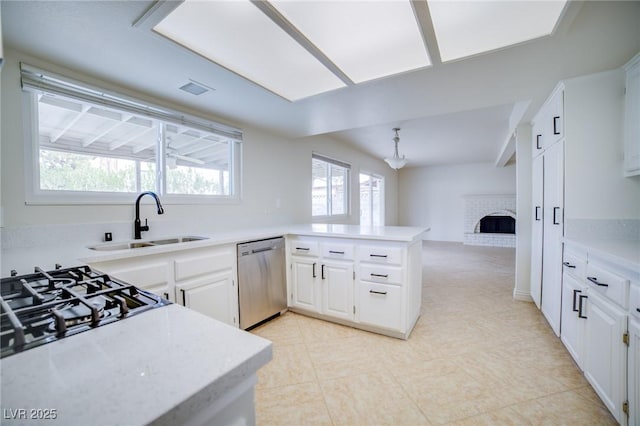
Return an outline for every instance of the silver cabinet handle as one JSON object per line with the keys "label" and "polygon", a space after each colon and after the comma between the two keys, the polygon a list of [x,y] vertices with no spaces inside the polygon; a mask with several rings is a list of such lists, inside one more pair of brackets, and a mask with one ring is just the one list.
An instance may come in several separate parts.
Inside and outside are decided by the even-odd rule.
{"label": "silver cabinet handle", "polygon": [[371,290],[369,292],[373,294],[386,295],[387,293],[388,292],[383,292]]}

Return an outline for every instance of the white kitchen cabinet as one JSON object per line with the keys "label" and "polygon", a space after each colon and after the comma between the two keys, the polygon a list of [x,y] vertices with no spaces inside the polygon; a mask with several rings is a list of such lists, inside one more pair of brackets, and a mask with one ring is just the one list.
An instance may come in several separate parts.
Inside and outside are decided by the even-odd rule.
{"label": "white kitchen cabinet", "polygon": [[560,336],[561,297],[562,291],[562,251],[564,200],[564,143],[560,141],[547,148],[543,154],[544,158],[544,170],[543,189],[544,193],[543,224],[542,278],[541,301],[541,309],[556,335]]}
{"label": "white kitchen cabinet", "polygon": [[301,257],[295,256],[290,259],[291,268],[290,283],[292,292],[290,306],[315,312],[320,312],[320,294],[317,282],[317,274],[319,266],[319,258],[315,257]]}
{"label": "white kitchen cabinet", "polygon": [[402,301],[402,288],[398,286],[394,285],[383,284],[360,280],[358,283],[358,321],[363,324],[369,325],[386,329],[395,330],[401,329],[403,316]]}
{"label": "white kitchen cabinet", "polygon": [[544,163],[544,156],[538,156],[533,159],[532,170],[532,202],[533,210],[532,233],[531,237],[532,245],[530,291],[533,301],[540,310],[541,304],[542,280],[543,254],[543,219],[544,199],[543,195]]}
{"label": "white kitchen cabinet", "polygon": [[109,261],[89,262],[92,268],[149,291],[231,325],[238,327],[237,271],[235,245],[225,245],[173,251],[155,254],[141,253],[134,253],[129,257]]}
{"label": "white kitchen cabinet", "polygon": [[638,317],[631,317],[629,321],[629,338],[628,361],[628,390],[629,412],[629,425],[640,425],[640,302],[635,309],[638,309]]}
{"label": "white kitchen cabinet", "polygon": [[564,85],[559,84],[554,90],[538,112],[532,120],[532,150],[533,158],[543,153],[545,150],[564,137]]}
{"label": "white kitchen cabinet", "polygon": [[587,318],[586,327],[585,362],[584,367],[585,376],[605,405],[620,424],[627,425],[627,415],[623,411],[623,405],[626,401],[626,381],[627,347],[623,340],[627,327],[627,312],[620,307],[605,299],[600,293],[593,291],[589,287],[586,314]]}
{"label": "white kitchen cabinet", "polygon": [[640,53],[624,66],[626,76],[625,81],[625,105],[624,128],[624,170],[625,176],[634,176],[640,174]]}
{"label": "white kitchen cabinet", "polygon": [[587,286],[570,273],[566,272],[563,275],[561,330],[561,340],[579,367],[583,369],[584,358],[585,330],[587,316],[585,314],[586,310]]}
{"label": "white kitchen cabinet", "polygon": [[410,243],[385,241],[362,241],[344,238],[320,238],[292,236],[287,238],[288,282],[291,310],[304,314],[396,337],[407,338],[419,315],[421,297],[422,275],[420,241]]}
{"label": "white kitchen cabinet", "polygon": [[163,256],[153,256],[144,258],[135,257],[112,261],[93,264],[89,265],[93,268],[120,280],[151,292],[168,300],[175,301],[172,274],[172,266],[170,260]]}
{"label": "white kitchen cabinet", "polygon": [[[354,264],[353,260],[354,254],[354,248],[353,244],[337,241],[318,241],[296,238],[289,241],[290,265],[291,307],[301,309],[307,312],[320,314],[328,317],[351,321],[354,315],[353,293],[354,289]],[[316,257],[315,253],[322,253]]]}
{"label": "white kitchen cabinet", "polygon": [[321,266],[321,275],[323,294],[323,300],[322,313],[326,315],[347,320],[352,320],[354,316],[354,266],[353,262],[337,261],[330,261],[324,260]]}
{"label": "white kitchen cabinet", "polygon": [[173,259],[175,285],[178,302],[210,317],[234,326],[238,328],[238,297],[236,271],[236,254],[235,245],[224,245],[201,250],[191,251],[175,255]]}
{"label": "white kitchen cabinet", "polygon": [[177,284],[176,288],[180,295],[179,302],[185,306],[210,317],[237,327],[237,305],[235,281],[231,269],[224,272],[206,276],[207,277],[188,280]]}

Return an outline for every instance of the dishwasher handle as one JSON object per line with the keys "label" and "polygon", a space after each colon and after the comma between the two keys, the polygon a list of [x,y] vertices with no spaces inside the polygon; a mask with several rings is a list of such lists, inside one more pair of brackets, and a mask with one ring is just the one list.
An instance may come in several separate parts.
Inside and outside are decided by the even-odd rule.
{"label": "dishwasher handle", "polygon": [[263,247],[265,248],[254,249],[250,252],[253,254],[268,251],[274,250],[274,248],[272,247]]}

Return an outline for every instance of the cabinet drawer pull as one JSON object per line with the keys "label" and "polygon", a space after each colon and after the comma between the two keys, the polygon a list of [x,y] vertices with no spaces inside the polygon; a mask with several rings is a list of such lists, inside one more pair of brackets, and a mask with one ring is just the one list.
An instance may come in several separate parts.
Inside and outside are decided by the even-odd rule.
{"label": "cabinet drawer pull", "polygon": [[385,258],[389,257],[387,255],[371,254],[370,253],[370,257]]}
{"label": "cabinet drawer pull", "polygon": [[536,221],[540,221],[541,219],[539,215],[539,212],[541,208],[540,206],[536,206],[535,209],[535,219]]}
{"label": "cabinet drawer pull", "polygon": [[169,300],[169,294],[166,292],[163,293],[163,294],[166,300]]}
{"label": "cabinet drawer pull", "polygon": [[573,291],[573,305],[572,309],[574,312],[578,312],[578,310],[576,306],[576,299],[577,293],[581,293],[583,291],[575,289]]}
{"label": "cabinet drawer pull", "polygon": [[597,279],[597,277],[587,277],[588,280],[593,283],[599,286],[606,287],[608,287],[608,284],[598,282]]}
{"label": "cabinet drawer pull", "polygon": [[311,248],[301,247],[296,247],[296,250],[309,251],[310,249]]}
{"label": "cabinet drawer pull", "polygon": [[582,315],[583,307],[583,300],[588,298],[588,296],[584,295],[580,295],[579,297],[578,316],[579,318],[583,319],[587,319],[587,317],[586,315]]}
{"label": "cabinet drawer pull", "polygon": [[316,272],[316,263],[313,263],[312,268],[312,277],[315,278],[317,277]]}
{"label": "cabinet drawer pull", "polygon": [[387,293],[386,291],[384,292],[377,291],[373,290],[369,290],[369,292],[373,294],[386,295]]}
{"label": "cabinet drawer pull", "polygon": [[557,211],[561,208],[559,207],[554,207],[553,210],[553,224],[556,225],[560,225],[560,222],[557,222]]}
{"label": "cabinet drawer pull", "polygon": [[186,296],[185,291],[184,289],[180,289],[181,293],[182,293],[182,297],[183,305],[186,306]]}
{"label": "cabinet drawer pull", "polygon": [[540,144],[540,139],[542,136],[543,135],[539,134],[537,135],[536,136],[536,149],[542,149],[541,142]]}
{"label": "cabinet drawer pull", "polygon": [[563,262],[563,265],[569,268],[575,269],[577,267],[574,265],[572,265],[568,262]]}
{"label": "cabinet drawer pull", "polygon": [[329,253],[332,254],[338,254],[343,255],[346,253],[343,251],[336,251],[330,250]]}
{"label": "cabinet drawer pull", "polygon": [[325,264],[321,265],[321,277],[324,281],[325,277],[325,265],[323,265]]}
{"label": "cabinet drawer pull", "polygon": [[555,135],[559,135],[560,133],[560,132],[557,125],[559,120],[560,116],[554,116],[553,119],[553,134]]}
{"label": "cabinet drawer pull", "polygon": [[370,274],[372,277],[387,278],[388,278],[388,274],[381,274],[372,273]]}

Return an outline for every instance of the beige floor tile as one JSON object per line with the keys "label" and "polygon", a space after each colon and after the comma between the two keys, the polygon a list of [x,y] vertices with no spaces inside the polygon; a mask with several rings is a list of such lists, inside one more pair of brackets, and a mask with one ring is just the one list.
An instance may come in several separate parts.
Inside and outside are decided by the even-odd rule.
{"label": "beige floor tile", "polygon": [[514,405],[511,407],[519,413],[527,418],[535,425],[616,425],[617,423],[608,410],[601,405],[587,400],[574,391],[569,391],[551,395],[534,400]]}
{"label": "beige floor tile", "polygon": [[384,424],[405,425],[422,424],[497,425],[608,425],[615,422],[535,305],[513,300],[514,251],[510,249],[465,246],[453,243],[425,243],[423,251],[423,291],[421,316],[408,340],[394,339],[290,312],[252,331],[274,342],[274,360],[258,372],[259,380],[256,391],[258,425],[283,424]]}
{"label": "beige floor tile", "polygon": [[372,372],[335,380],[321,381],[321,385],[330,415],[335,425],[429,425],[428,421],[408,396],[395,381],[390,374],[382,372]]}
{"label": "beige floor tile", "polygon": [[331,425],[332,422],[325,404],[323,395],[318,383],[308,383],[261,390],[256,390],[256,423],[266,425],[289,425],[293,426],[306,425]]}
{"label": "beige floor tile", "polygon": [[258,371],[258,381],[257,388],[269,388],[316,381],[316,375],[305,344],[299,344],[297,345],[277,345],[273,347],[273,360],[263,368]]}

